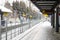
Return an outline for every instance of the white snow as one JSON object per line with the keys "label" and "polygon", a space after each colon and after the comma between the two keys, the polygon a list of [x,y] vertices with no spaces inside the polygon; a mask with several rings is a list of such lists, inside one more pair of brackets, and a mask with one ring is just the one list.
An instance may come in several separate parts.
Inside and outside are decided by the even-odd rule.
{"label": "white snow", "polygon": [[[37,30],[39,29],[35,28],[41,26],[42,28],[42,26],[46,27],[47,26],[51,26],[51,23],[47,21],[43,22],[41,22],[37,24],[28,30],[16,37],[11,40],[18,40],[24,38],[24,40],[26,39],[24,37],[26,36],[28,38],[27,34],[28,36],[30,32],[34,30],[35,32]],[[33,29],[37,29],[35,30]],[[31,35],[31,37],[32,37],[32,36]]]}
{"label": "white snow", "polygon": [[12,11],[11,10],[6,8],[7,7],[1,6],[0,5],[0,10],[3,12],[11,12],[12,14]]}

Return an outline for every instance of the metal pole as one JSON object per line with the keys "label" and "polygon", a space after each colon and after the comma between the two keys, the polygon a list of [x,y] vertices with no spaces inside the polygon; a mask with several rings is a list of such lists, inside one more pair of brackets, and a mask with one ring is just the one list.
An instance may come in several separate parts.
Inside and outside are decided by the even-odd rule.
{"label": "metal pole", "polygon": [[1,14],[0,16],[0,40],[1,40]]}
{"label": "metal pole", "polygon": [[30,16],[29,18],[29,29],[30,27]]}
{"label": "metal pole", "polygon": [[[21,17],[23,9],[24,8],[21,8],[21,12],[19,16],[20,16],[20,20],[22,26],[23,25]],[[23,27],[24,26],[20,27],[20,33],[24,32],[23,31]]]}
{"label": "metal pole", "polygon": [[[12,38],[12,29],[11,31],[11,40]],[[12,28],[12,22],[11,24],[11,30]]]}
{"label": "metal pole", "polygon": [[[20,18],[21,13],[20,11],[19,18],[21,23],[21,16]],[[20,34],[21,32],[21,26],[20,28]]]}
{"label": "metal pole", "polygon": [[59,32],[59,22],[58,11],[59,8],[55,8],[57,9],[56,12],[56,32]]}
{"label": "metal pole", "polygon": [[52,13],[51,18],[51,24],[53,27],[54,29],[54,13]]}
{"label": "metal pole", "polygon": [[53,26],[53,17],[52,19],[53,15],[52,13],[51,18],[51,26]]}
{"label": "metal pole", "polygon": [[[15,15],[14,13],[15,24],[16,26],[16,17],[15,19],[17,10],[14,11]],[[16,35],[16,28],[15,30],[15,37]]]}
{"label": "metal pole", "polygon": [[[31,9],[31,1],[29,1],[29,6]],[[29,29],[30,27],[30,16],[29,18]],[[30,11],[32,10],[29,10],[29,13],[32,13]]]}
{"label": "metal pole", "polygon": [[[22,26],[23,25],[23,21],[22,19],[21,22]],[[22,7],[21,15],[22,15],[23,9]],[[22,33],[23,31],[23,26],[22,27]]]}
{"label": "metal pole", "polygon": [[2,14],[1,16],[2,13],[0,9],[0,40],[1,40],[1,27],[2,21],[1,23],[2,20],[2,16],[1,18]]}
{"label": "metal pole", "polygon": [[6,20],[6,40],[7,40],[7,18]]}
{"label": "metal pole", "polygon": [[53,10],[53,28],[55,28],[54,25],[54,21],[55,17],[54,12]]}

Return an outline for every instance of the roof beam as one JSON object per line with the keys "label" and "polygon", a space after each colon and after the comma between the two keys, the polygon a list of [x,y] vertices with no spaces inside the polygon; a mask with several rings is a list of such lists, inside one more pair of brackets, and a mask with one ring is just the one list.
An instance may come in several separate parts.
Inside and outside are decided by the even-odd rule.
{"label": "roof beam", "polygon": [[54,5],[51,10],[53,9],[54,11],[54,9],[59,3],[59,1],[56,1]]}
{"label": "roof beam", "polygon": [[36,4],[40,6],[41,5],[51,5],[51,6],[55,4]]}
{"label": "roof beam", "polygon": [[57,1],[36,1],[36,3],[55,3]]}

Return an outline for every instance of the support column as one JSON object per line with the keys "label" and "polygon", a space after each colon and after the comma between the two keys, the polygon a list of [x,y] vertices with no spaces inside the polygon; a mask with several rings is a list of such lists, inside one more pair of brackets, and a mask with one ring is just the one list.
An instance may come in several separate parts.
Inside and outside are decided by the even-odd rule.
{"label": "support column", "polygon": [[53,15],[51,15],[51,27],[53,23],[52,24],[52,19]]}
{"label": "support column", "polygon": [[54,29],[54,11],[51,16],[51,24],[53,27]]}
{"label": "support column", "polygon": [[59,22],[58,11],[59,8],[56,8],[56,32],[59,32]]}
{"label": "support column", "polygon": [[53,21],[53,25],[52,25],[54,29],[54,11],[52,15],[53,15],[52,21],[53,19],[52,23]]}
{"label": "support column", "polygon": [[2,29],[1,31],[1,26],[3,18],[3,14],[1,10],[0,11],[0,18],[1,16],[0,23],[0,40],[1,40],[1,33]]}

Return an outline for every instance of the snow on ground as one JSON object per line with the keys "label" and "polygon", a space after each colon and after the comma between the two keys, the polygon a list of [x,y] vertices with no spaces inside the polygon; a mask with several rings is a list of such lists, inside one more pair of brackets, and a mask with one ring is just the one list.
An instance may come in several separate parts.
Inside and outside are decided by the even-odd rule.
{"label": "snow on ground", "polygon": [[44,21],[46,22],[43,22],[42,26],[51,26],[51,23],[48,21]]}
{"label": "snow on ground", "polygon": [[[55,36],[51,35],[51,24],[50,26],[51,23],[47,21],[43,22],[41,22],[33,27],[33,29],[31,28],[33,30],[29,30],[31,31],[22,38],[19,40],[56,40],[53,38],[51,38]],[[27,30],[27,32],[28,32],[28,31]]]}
{"label": "snow on ground", "polygon": [[[34,32],[37,30],[39,29],[37,29],[36,28],[36,27],[39,28],[37,27],[41,28],[39,26],[43,27],[42,26],[46,27],[47,26],[51,26],[51,23],[47,21],[43,22],[41,22],[37,24],[28,30],[16,37],[11,40],[20,40],[18,39],[22,40],[20,39],[26,40],[26,36],[28,38],[27,34],[28,35],[31,35],[29,33],[35,29],[36,29],[35,31]],[[31,38],[33,36],[32,34]]]}

